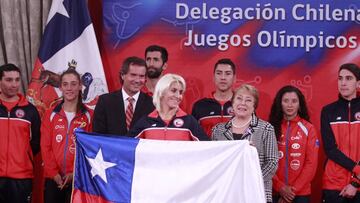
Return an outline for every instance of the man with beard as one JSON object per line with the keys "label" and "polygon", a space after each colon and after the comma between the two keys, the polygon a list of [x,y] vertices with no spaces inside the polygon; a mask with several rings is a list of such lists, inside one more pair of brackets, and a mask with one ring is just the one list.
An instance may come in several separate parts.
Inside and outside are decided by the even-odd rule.
{"label": "man with beard", "polygon": [[156,84],[163,74],[163,72],[166,68],[167,67],[168,55],[166,48],[156,45],[152,45],[148,47],[147,47],[145,51],[145,58],[147,69],[147,79],[145,85],[142,89],[143,92],[152,97],[155,87]]}
{"label": "man with beard", "polygon": [[236,79],[235,70],[236,68],[234,63],[229,59],[225,58],[217,61],[214,67],[214,81],[216,89],[207,97],[199,100],[193,105],[192,114],[199,122],[202,127],[209,137],[211,137],[211,131],[214,126],[218,123],[222,122],[226,122],[232,117],[233,111],[231,105],[231,99],[233,95],[232,87]]}
{"label": "man with beard", "polygon": [[122,87],[120,90],[100,96],[94,111],[93,126],[93,131],[98,133],[120,135],[126,135],[128,131],[142,116],[147,115],[155,109],[151,97],[141,92],[140,89],[144,86],[146,74],[146,64],[143,59],[136,57],[129,57],[124,60],[119,74]]}

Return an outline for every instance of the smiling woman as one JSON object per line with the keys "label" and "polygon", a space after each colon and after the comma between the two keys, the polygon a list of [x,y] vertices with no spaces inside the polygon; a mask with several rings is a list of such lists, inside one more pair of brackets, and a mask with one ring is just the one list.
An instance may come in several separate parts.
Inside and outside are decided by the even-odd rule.
{"label": "smiling woman", "polygon": [[208,140],[207,136],[200,126],[195,118],[191,115],[187,115],[179,106],[182,100],[186,86],[185,80],[180,75],[172,74],[166,74],[157,82],[153,96],[153,100],[156,110],[139,120],[129,132],[129,135],[135,137],[148,139],[171,140],[192,140],[196,141],[201,140]]}
{"label": "smiling woman", "polygon": [[73,133],[75,128],[82,128],[87,131],[90,131],[91,127],[91,123],[92,111],[83,105],[81,94],[82,86],[79,73],[77,73],[75,69],[69,69],[60,75],[60,89],[63,95],[63,99],[61,103],[57,105],[54,109],[50,109],[45,113],[41,127],[41,151],[44,163],[45,183],[44,202],[55,202],[59,201],[64,202],[70,202],[73,174],[73,167],[75,148],[75,138]]}
{"label": "smiling woman", "polygon": [[278,160],[278,153],[275,135],[273,126],[269,123],[257,117],[255,111],[258,105],[259,98],[257,89],[253,85],[243,84],[235,91],[232,100],[232,106],[234,110],[234,116],[230,121],[216,125],[213,129],[212,135],[212,139],[217,141],[224,140],[247,140],[252,146],[256,147],[258,153],[264,184],[267,202],[272,202],[272,178],[276,171]]}

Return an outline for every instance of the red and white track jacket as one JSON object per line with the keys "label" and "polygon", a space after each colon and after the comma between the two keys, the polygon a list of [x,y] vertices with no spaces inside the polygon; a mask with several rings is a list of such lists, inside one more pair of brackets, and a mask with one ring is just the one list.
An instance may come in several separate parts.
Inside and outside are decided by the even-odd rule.
{"label": "red and white track jacket", "polygon": [[33,178],[33,155],[37,153],[40,149],[40,117],[38,112],[34,106],[28,102],[23,95],[18,94],[19,100],[15,107],[13,107],[9,112],[0,99],[0,127],[1,131],[0,136],[0,177],[14,178],[18,179]]}
{"label": "red and white track jacket", "polygon": [[[49,178],[53,178],[57,174],[64,175],[73,172],[74,157],[75,151],[75,143],[74,130],[79,127],[84,129],[85,131],[89,131],[92,129],[91,122],[93,111],[88,109],[83,105],[80,110],[75,116],[72,121],[68,121],[64,111],[62,108],[63,102],[54,108],[46,111],[42,121],[41,130],[42,135],[41,142],[41,151],[44,164],[44,173],[45,177]],[[70,127],[68,127],[69,122],[70,122]]]}
{"label": "red and white track jacket", "polygon": [[289,121],[283,120],[281,125],[282,135],[278,141],[279,159],[279,165],[276,174],[273,178],[273,188],[277,193],[285,185],[289,185],[295,188],[295,195],[311,195],[311,182],[315,176],[318,160],[318,156],[319,142],[316,131],[313,125],[307,121],[298,116]]}

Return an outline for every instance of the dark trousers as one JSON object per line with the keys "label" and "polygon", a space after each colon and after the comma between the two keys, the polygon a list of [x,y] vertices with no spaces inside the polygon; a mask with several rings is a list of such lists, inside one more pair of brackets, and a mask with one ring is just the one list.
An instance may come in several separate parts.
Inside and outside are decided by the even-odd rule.
{"label": "dark trousers", "polygon": [[45,179],[45,183],[44,200],[45,203],[70,203],[71,197],[72,188],[71,185],[67,186],[65,186],[61,191],[60,189],[54,180],[50,179],[46,178],[48,179]]}
{"label": "dark trousers", "polygon": [[324,203],[360,203],[360,192],[357,192],[355,196],[356,197],[350,198],[346,198],[342,196],[339,196],[339,195],[341,191],[335,190],[323,190],[322,193],[322,198]]}
{"label": "dark trousers", "polygon": [[31,202],[32,183],[32,179],[16,179],[10,178],[0,177],[0,202],[23,203],[27,203]]}
{"label": "dark trousers", "polygon": [[[293,199],[292,203],[310,203],[310,195],[306,195],[308,196],[295,196],[294,201]],[[277,203],[279,201],[280,197],[281,196],[276,195],[274,196],[273,197],[273,203]]]}

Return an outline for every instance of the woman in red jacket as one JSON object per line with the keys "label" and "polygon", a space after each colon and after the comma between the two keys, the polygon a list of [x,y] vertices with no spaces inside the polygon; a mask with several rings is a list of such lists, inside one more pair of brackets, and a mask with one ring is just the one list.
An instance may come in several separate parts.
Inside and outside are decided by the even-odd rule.
{"label": "woman in red jacket", "polygon": [[91,129],[90,122],[91,120],[92,112],[83,105],[81,94],[82,86],[79,73],[78,73],[73,69],[69,69],[60,76],[60,89],[63,95],[63,101],[54,108],[46,111],[42,121],[41,130],[41,152],[44,164],[45,186],[44,199],[45,203],[49,202],[54,203],[60,202],[58,203],[70,202],[71,192],[71,186],[73,174],[74,155],[75,151],[74,129],[80,127],[87,131]]}
{"label": "woman in red jacket", "polygon": [[283,86],[277,93],[272,105],[269,121],[274,127],[278,142],[279,156],[279,165],[276,174],[273,178],[274,202],[277,203],[289,202],[298,203],[306,203],[310,202],[311,186],[311,182],[314,177],[317,168],[319,143],[314,126],[309,121],[309,116],[304,95],[301,92],[298,88],[291,86]]}

